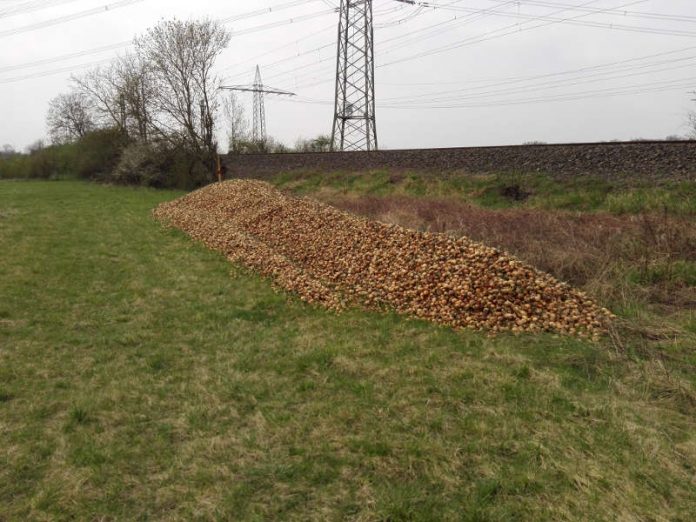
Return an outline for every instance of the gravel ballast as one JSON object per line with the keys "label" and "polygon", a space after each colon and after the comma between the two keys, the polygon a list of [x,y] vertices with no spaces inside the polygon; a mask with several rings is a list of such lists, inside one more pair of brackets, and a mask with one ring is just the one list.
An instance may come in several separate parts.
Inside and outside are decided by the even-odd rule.
{"label": "gravel ballast", "polygon": [[153,213],[157,220],[181,230],[231,259],[270,277],[280,286],[299,295],[303,300],[337,310],[354,303],[372,307],[390,307],[401,313],[450,326],[497,331],[529,332],[550,331],[567,334],[597,336],[605,330],[612,316],[582,292],[545,274],[498,250],[467,239],[406,229],[360,218],[309,198],[299,198],[278,191],[269,184],[260,181],[237,180],[210,185],[176,200],[159,205]]}

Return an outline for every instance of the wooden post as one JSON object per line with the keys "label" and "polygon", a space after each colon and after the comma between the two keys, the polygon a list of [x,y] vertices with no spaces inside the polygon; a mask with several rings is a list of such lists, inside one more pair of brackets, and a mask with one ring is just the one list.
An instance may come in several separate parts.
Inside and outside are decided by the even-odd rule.
{"label": "wooden post", "polygon": [[220,160],[220,156],[216,154],[217,165],[216,172],[219,184],[223,181],[222,170],[221,162]]}

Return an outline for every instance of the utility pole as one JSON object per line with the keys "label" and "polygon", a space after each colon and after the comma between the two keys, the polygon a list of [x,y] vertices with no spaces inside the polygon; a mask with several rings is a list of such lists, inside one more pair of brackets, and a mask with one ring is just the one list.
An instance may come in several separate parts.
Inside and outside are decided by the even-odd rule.
{"label": "utility pole", "polygon": [[347,151],[352,150],[377,150],[378,146],[377,138],[375,108],[373,19],[372,0],[341,0],[338,30],[337,62],[335,92],[335,105],[331,144],[331,150]]}
{"label": "utility pole", "polygon": [[262,81],[259,67],[257,64],[254,84],[247,85],[222,86],[221,89],[254,93],[253,108],[253,122],[252,137],[255,142],[265,142],[267,138],[266,131],[265,103],[264,98],[266,94],[295,96],[295,93],[265,86]]}

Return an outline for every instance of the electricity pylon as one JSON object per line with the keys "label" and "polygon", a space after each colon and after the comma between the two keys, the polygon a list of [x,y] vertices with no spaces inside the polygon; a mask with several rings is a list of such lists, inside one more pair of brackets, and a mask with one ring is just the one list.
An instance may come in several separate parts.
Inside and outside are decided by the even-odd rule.
{"label": "electricity pylon", "polygon": [[255,80],[253,85],[254,89],[253,104],[253,116],[252,139],[255,141],[266,141],[266,131],[265,108],[263,86],[259,66],[256,66]]}
{"label": "electricity pylon", "polygon": [[332,150],[374,150],[378,148],[375,111],[373,17],[372,0],[341,0],[338,36],[334,118],[331,145]]}
{"label": "electricity pylon", "polygon": [[294,96],[296,94],[291,92],[264,86],[261,77],[259,66],[257,64],[254,83],[250,85],[221,86],[221,89],[235,91],[254,92],[253,105],[253,115],[252,138],[255,142],[265,142],[267,138],[266,129],[265,105],[264,98],[266,94]]}

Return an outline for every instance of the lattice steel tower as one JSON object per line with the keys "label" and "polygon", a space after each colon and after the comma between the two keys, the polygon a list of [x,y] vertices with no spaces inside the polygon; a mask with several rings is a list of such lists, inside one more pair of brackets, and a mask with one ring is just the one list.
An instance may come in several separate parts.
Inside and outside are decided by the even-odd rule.
{"label": "lattice steel tower", "polygon": [[258,65],[256,67],[256,76],[252,85],[223,85],[219,88],[231,91],[254,92],[254,123],[251,132],[251,137],[256,143],[266,142],[266,108],[264,102],[264,98],[266,94],[277,94],[281,96],[295,96],[295,92],[284,91],[264,85],[261,79],[261,72]]}
{"label": "lattice steel tower", "polygon": [[259,67],[257,64],[255,75],[255,79],[253,85],[244,85],[222,86],[219,88],[232,91],[253,92],[253,116],[252,137],[253,141],[258,143],[265,142],[267,138],[266,129],[265,106],[264,98],[266,94],[277,95],[296,96],[291,92],[273,88],[263,85]]}
{"label": "lattice steel tower", "polygon": [[258,65],[256,66],[255,79],[253,85],[253,115],[252,138],[255,142],[265,142],[267,137],[266,132],[265,106],[264,99],[264,90],[259,67]]}
{"label": "lattice steel tower", "polygon": [[331,148],[335,150],[374,150],[378,148],[375,111],[374,76],[374,53],[372,0],[341,0],[338,34],[335,105]]}

